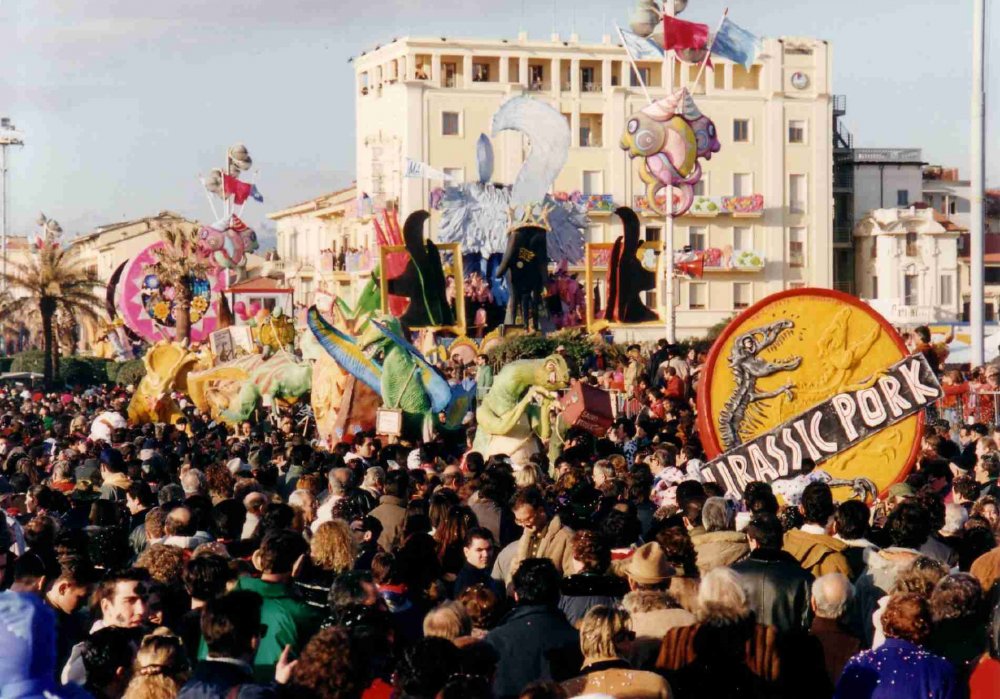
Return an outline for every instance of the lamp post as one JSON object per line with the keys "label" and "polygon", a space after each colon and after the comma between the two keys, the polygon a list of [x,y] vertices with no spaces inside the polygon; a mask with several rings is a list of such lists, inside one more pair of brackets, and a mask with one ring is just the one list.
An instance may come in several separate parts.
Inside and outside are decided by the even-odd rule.
{"label": "lamp post", "polygon": [[971,100],[971,148],[970,207],[970,302],[971,363],[973,367],[983,364],[984,360],[984,200],[985,167],[984,148],[985,124],[984,47],[985,31],[985,0],[973,0],[973,80]]}
{"label": "lamp post", "polygon": [[0,120],[0,254],[2,254],[2,280],[0,289],[7,290],[7,259],[8,255],[7,242],[7,222],[8,216],[7,193],[7,170],[6,159],[8,146],[24,146],[23,135],[17,131],[9,118],[3,116]]}

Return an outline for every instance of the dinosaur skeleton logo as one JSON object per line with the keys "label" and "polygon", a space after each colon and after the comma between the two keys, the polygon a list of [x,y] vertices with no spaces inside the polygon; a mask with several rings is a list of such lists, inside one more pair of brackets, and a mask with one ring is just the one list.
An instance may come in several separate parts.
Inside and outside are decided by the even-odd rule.
{"label": "dinosaur skeleton logo", "polygon": [[802,357],[795,357],[782,361],[769,361],[758,356],[764,350],[772,346],[781,346],[779,340],[786,331],[794,327],[794,322],[787,320],[781,320],[769,325],[749,331],[736,338],[729,359],[729,365],[735,381],[736,387],[719,416],[719,426],[724,448],[729,450],[743,443],[742,432],[758,427],[759,409],[753,404],[784,394],[791,400],[795,386],[789,382],[775,390],[758,392],[756,388],[757,380],[784,371],[795,370],[801,363]]}

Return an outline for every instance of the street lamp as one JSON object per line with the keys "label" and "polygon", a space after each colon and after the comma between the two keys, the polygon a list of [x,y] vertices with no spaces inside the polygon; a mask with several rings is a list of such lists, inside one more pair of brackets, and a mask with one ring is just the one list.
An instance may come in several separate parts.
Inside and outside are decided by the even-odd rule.
{"label": "street lamp", "polygon": [[7,195],[7,173],[6,158],[8,146],[24,146],[23,135],[16,130],[14,125],[9,118],[3,116],[0,120],[0,254],[2,254],[2,280],[0,288],[7,290],[7,260],[8,256],[7,237],[7,220],[8,216]]}

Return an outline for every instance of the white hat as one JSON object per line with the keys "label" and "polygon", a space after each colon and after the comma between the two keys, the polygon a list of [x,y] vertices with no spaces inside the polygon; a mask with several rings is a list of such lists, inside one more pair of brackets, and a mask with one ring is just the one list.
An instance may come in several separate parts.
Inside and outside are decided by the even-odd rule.
{"label": "white hat", "polygon": [[419,449],[415,449],[408,453],[406,465],[409,470],[417,470],[421,468],[421,457]]}
{"label": "white hat", "polygon": [[251,473],[251,468],[249,464],[236,457],[227,462],[226,467],[233,476],[241,473]]}

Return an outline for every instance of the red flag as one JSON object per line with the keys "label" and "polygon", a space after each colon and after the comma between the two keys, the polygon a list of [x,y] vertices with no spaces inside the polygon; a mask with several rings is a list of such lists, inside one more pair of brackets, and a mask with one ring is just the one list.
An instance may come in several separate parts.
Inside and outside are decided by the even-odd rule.
{"label": "red flag", "polygon": [[253,184],[242,181],[229,175],[223,175],[224,192],[227,196],[232,195],[236,204],[239,205],[243,204],[247,198],[251,197],[258,201],[264,201]]}
{"label": "red flag", "polygon": [[708,45],[709,29],[708,25],[685,21],[669,16],[664,16],[664,46],[665,50],[703,49]]}

